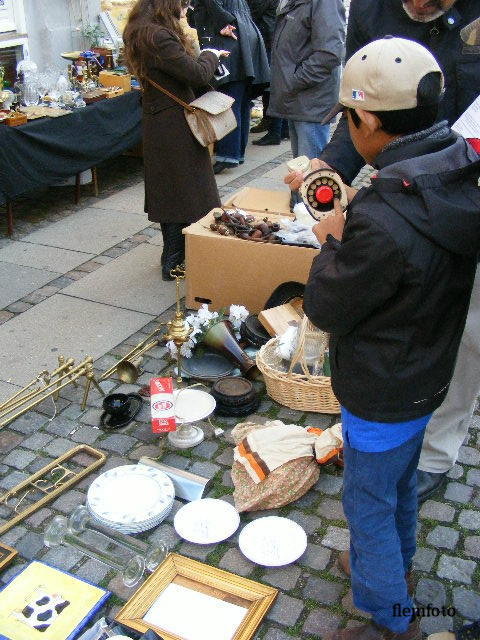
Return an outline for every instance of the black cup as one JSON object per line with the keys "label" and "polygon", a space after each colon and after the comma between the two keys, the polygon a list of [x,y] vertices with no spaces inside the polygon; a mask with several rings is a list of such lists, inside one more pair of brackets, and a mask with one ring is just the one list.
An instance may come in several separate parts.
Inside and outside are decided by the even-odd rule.
{"label": "black cup", "polygon": [[115,394],[111,394],[105,397],[103,401],[103,408],[106,413],[117,419],[121,418],[127,415],[129,411],[131,402],[131,398],[127,394],[117,393]]}

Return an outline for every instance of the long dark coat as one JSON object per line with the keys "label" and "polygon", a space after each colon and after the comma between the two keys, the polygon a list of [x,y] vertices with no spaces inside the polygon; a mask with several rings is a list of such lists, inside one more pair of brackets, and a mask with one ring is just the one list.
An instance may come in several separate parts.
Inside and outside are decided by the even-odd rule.
{"label": "long dark coat", "polygon": [[[145,210],[150,221],[166,223],[192,223],[204,216],[211,209],[220,205],[220,201],[208,149],[200,145],[194,137],[186,121],[183,108],[173,100],[145,81],[143,100],[143,134],[145,177]],[[148,77],[188,104],[195,98],[194,90],[207,86],[218,65],[217,55],[205,51],[196,60],[188,54],[174,34],[163,28],[158,28],[147,66]]]}
{"label": "long dark coat", "polygon": [[[198,36],[201,48],[214,48],[227,50],[231,53],[228,58],[224,58],[222,62],[228,69],[230,73],[224,80],[217,83],[221,91],[221,84],[236,81],[249,81],[253,84],[267,84],[270,79],[270,69],[264,42],[261,34],[253,19],[246,0],[196,0],[194,5],[193,20]],[[229,23],[236,27],[237,40],[227,36],[220,35],[220,30]]]}

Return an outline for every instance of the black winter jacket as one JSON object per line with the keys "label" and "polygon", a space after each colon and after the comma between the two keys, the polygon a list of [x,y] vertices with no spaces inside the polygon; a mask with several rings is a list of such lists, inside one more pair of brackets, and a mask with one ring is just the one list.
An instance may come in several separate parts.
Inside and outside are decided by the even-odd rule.
{"label": "black winter jacket", "polygon": [[[220,85],[236,81],[249,81],[253,84],[265,85],[270,81],[270,69],[267,55],[262,35],[253,20],[246,0],[195,0],[192,19],[197,32],[201,49],[212,48],[227,50],[231,53],[227,58],[222,58],[222,64],[229,69],[229,75],[214,84]],[[235,26],[237,39],[220,35],[220,30],[228,24]]]}
{"label": "black winter jacket", "polygon": [[[480,47],[465,45],[460,36],[460,30],[480,15],[480,0],[458,0],[448,12],[435,21],[424,23],[411,20],[402,8],[402,0],[351,0],[346,42],[346,55],[348,59],[359,49],[373,40],[391,35],[415,40],[430,49],[439,63],[445,76],[446,86],[445,96],[441,104],[438,120],[446,119],[450,125],[467,109],[480,93]],[[350,139],[346,120],[343,116],[331,141],[319,157],[342,174],[346,181],[351,182],[365,163],[361,156],[356,152]]]}
{"label": "black winter jacket", "polygon": [[379,171],[371,186],[360,190],[349,206],[342,241],[338,242],[330,236],[313,262],[304,297],[304,311],[315,325],[331,333],[330,350],[333,389],[340,403],[354,414],[364,419],[383,422],[398,422],[426,415],[440,405],[448,389],[467,312],[476,268],[476,255],[480,247],[480,158],[464,139],[455,135],[445,126],[435,125],[436,135],[404,145],[395,145],[379,154],[376,161]]}
{"label": "black winter jacket", "polygon": [[271,47],[272,40],[275,27],[277,6],[279,0],[247,0],[251,12],[252,18],[262,35],[267,52],[268,53]]}

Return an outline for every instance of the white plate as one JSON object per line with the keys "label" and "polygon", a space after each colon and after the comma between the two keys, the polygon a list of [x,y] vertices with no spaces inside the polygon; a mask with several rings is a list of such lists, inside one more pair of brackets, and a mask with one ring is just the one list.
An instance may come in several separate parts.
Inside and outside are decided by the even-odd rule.
{"label": "white plate", "polygon": [[174,519],[174,526],[177,533],[187,541],[198,544],[210,544],[219,542],[233,535],[239,526],[240,516],[232,505],[222,500],[207,498],[188,503],[177,512]]}
{"label": "white plate", "polygon": [[89,488],[87,495],[87,503],[90,511],[103,520],[131,527],[135,527],[156,519],[173,503],[174,495],[173,481],[164,473],[147,465],[124,465],[110,470],[100,475]]}
{"label": "white plate", "polygon": [[243,554],[254,563],[264,566],[281,566],[289,564],[295,561],[305,552],[307,545],[307,536],[302,527],[290,519],[276,516],[269,516],[255,520],[244,527],[239,537],[239,547]]}
{"label": "white plate", "polygon": [[212,414],[216,406],[216,402],[212,395],[204,391],[186,388],[174,391],[174,411],[177,424],[186,424],[195,422],[203,419]]}

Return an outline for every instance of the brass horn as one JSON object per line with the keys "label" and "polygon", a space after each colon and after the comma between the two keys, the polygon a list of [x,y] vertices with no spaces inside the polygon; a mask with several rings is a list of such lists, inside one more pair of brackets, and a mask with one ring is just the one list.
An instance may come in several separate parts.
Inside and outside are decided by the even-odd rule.
{"label": "brass horn", "polygon": [[100,376],[99,380],[104,380],[116,373],[121,381],[130,384],[134,383],[141,374],[139,367],[145,353],[159,345],[160,339],[151,340],[154,336],[160,332],[165,323],[161,323],[156,329],[124,356],[114,365],[108,369]]}

